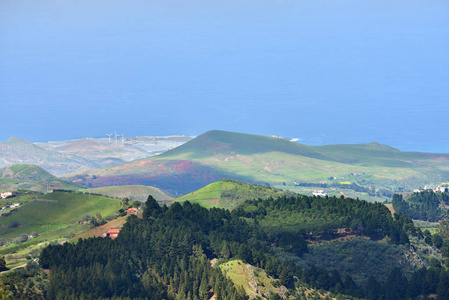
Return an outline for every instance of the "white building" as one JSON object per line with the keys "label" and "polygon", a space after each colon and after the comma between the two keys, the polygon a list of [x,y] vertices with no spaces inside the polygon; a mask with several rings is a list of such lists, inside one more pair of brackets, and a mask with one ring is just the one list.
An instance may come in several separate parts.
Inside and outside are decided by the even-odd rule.
{"label": "white building", "polygon": [[0,192],[0,197],[3,199],[7,198],[7,197],[12,195],[12,192]]}
{"label": "white building", "polygon": [[325,190],[315,190],[317,191],[313,191],[312,194],[315,196],[317,196],[324,197],[328,195],[323,191]]}
{"label": "white building", "polygon": [[433,191],[436,192],[441,192],[441,193],[445,192],[445,191],[447,187],[443,186],[439,186]]}

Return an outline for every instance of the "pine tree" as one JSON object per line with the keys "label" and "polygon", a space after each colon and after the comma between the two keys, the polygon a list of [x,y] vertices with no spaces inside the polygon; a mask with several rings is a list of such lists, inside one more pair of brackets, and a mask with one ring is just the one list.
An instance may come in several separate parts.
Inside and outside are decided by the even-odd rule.
{"label": "pine tree", "polygon": [[0,271],[6,270],[7,269],[6,266],[6,262],[4,257],[0,257]]}
{"label": "pine tree", "polygon": [[144,219],[155,218],[162,212],[162,209],[154,198],[150,195],[149,195],[146,202],[145,203],[145,208],[143,211],[143,217]]}

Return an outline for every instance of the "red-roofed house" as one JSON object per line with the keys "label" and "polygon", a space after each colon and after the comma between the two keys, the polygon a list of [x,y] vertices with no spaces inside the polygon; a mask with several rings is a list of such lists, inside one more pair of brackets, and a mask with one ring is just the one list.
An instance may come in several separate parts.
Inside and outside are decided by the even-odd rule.
{"label": "red-roofed house", "polygon": [[125,211],[127,214],[135,212],[137,212],[137,209],[135,208],[131,208]]}
{"label": "red-roofed house", "polygon": [[108,230],[105,234],[104,232],[103,237],[107,237],[108,236],[112,238],[110,239],[115,239],[118,235],[120,231],[120,229],[112,229]]}

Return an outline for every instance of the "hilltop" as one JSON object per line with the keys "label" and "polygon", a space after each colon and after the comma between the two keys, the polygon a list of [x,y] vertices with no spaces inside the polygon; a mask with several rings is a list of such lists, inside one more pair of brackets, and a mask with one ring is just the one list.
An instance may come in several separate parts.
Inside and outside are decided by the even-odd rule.
{"label": "hilltop", "polygon": [[49,189],[78,189],[79,187],[70,182],[58,178],[36,165],[22,164],[14,164],[16,165],[11,165],[0,170],[0,190],[5,190],[9,191],[23,189],[41,192],[45,192]]}
{"label": "hilltop", "polygon": [[291,194],[278,189],[274,189],[267,186],[262,186],[231,180],[222,180],[208,185],[198,190],[178,198],[174,201],[181,202],[188,201],[192,203],[196,203],[207,208],[216,207],[229,209],[233,209],[247,200],[274,198],[280,197],[287,194]]}
{"label": "hilltop", "polygon": [[[207,132],[176,148],[154,157],[138,160],[113,167],[91,170],[68,175],[67,177],[76,182],[94,187],[113,185],[139,184],[150,185],[167,190],[174,194],[185,194],[223,178],[232,178],[247,182],[268,184],[278,188],[287,188],[299,192],[310,192],[314,189],[335,183],[343,183],[350,187],[363,187],[354,193],[349,191],[349,196],[354,196],[380,200],[385,199],[376,197],[391,197],[392,191],[413,189],[431,182],[441,182],[448,178],[449,155],[411,152],[403,152],[391,147],[377,143],[321,146],[308,146],[280,138],[213,130]],[[306,183],[308,188],[300,187],[301,183]],[[339,192],[328,188],[329,192],[334,193]]]}
{"label": "hilltop", "polygon": [[280,153],[352,165],[394,167],[418,167],[427,161],[430,165],[432,160],[439,160],[449,164],[449,155],[412,152],[403,152],[392,147],[375,142],[363,144],[343,144],[319,146],[309,146],[287,140],[283,138],[213,130],[205,133],[199,136],[191,141],[176,148],[161,154],[158,158],[165,159],[178,159],[201,160],[213,157],[219,158],[224,156],[230,158],[236,155],[240,155],[251,156],[256,154],[275,153]]}

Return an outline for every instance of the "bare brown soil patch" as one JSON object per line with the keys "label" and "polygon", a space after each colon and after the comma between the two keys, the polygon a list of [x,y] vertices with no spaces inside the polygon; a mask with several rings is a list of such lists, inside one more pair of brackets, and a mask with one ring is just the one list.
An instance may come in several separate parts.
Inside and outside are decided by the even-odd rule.
{"label": "bare brown soil patch", "polygon": [[392,204],[385,204],[385,206],[389,209],[392,214],[396,213],[395,209],[394,209]]}
{"label": "bare brown soil patch", "polygon": [[116,219],[111,221],[105,224],[91,229],[74,237],[73,240],[77,240],[81,238],[85,239],[91,237],[102,237],[104,233],[108,231],[110,229],[115,229],[123,227],[123,226],[126,222],[126,216]]}

